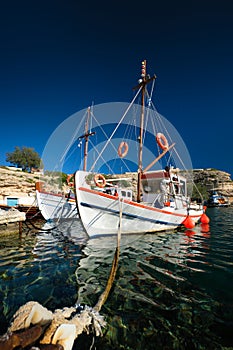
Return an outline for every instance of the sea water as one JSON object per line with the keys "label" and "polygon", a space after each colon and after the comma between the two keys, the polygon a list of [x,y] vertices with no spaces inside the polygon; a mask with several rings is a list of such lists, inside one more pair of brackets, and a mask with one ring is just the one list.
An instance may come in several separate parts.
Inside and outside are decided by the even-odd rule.
{"label": "sea water", "polygon": [[[99,338],[84,334],[75,341],[74,349],[126,349],[130,350],[169,349],[225,349],[233,346],[233,208],[211,208],[206,211],[211,220],[209,227],[198,225],[192,230],[183,230],[176,232],[167,232],[137,236],[122,237],[118,269],[112,289],[100,312],[105,318],[107,325],[103,332],[103,337]],[[52,230],[49,224],[42,225],[42,230],[35,225],[24,227],[22,235],[1,233],[0,238],[0,329],[2,334],[6,331],[13,315],[21,305],[31,300],[37,301],[52,311],[67,306],[72,306],[76,303],[94,306],[105,288],[110,271],[116,244],[114,237],[91,239],[87,238],[79,221],[58,223]]]}

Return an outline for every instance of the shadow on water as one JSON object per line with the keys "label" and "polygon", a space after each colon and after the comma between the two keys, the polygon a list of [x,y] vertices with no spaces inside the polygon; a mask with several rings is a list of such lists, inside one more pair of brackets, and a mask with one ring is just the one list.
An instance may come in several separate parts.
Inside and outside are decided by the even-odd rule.
{"label": "shadow on water", "polygon": [[[211,220],[210,227],[196,226],[195,229],[171,233],[148,234],[138,237],[122,238],[119,266],[113,288],[101,311],[108,323],[103,337],[95,340],[95,349],[220,349],[233,346],[232,334],[233,324],[233,265],[232,261],[233,245],[232,235],[233,229],[232,208],[211,208],[207,213]],[[81,303],[93,306],[106,285],[116,244],[112,237],[88,240],[77,220],[76,224],[63,223],[60,227],[49,232],[29,232],[21,238],[16,235],[0,239],[0,267],[1,287],[0,291],[1,307],[0,326],[3,334],[13,314],[21,305],[30,300],[36,300],[51,310],[74,304],[77,300]],[[89,349],[93,340],[91,336],[81,336],[76,342],[75,348]]]}

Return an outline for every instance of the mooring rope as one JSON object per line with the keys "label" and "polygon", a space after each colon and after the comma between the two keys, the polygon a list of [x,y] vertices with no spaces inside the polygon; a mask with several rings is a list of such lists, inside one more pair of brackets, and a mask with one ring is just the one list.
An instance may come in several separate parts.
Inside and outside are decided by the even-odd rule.
{"label": "mooring rope", "polygon": [[117,240],[117,244],[111,269],[109,277],[104,291],[99,298],[98,302],[97,303],[93,308],[94,310],[99,312],[101,308],[107,299],[110,291],[114,282],[118,265],[120,250],[121,235],[122,223],[122,199],[119,198],[119,220],[118,227]]}

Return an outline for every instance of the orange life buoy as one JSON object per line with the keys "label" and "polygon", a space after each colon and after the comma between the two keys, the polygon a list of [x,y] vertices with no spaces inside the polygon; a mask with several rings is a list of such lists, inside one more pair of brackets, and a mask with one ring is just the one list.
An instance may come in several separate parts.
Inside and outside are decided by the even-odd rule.
{"label": "orange life buoy", "polygon": [[68,185],[68,186],[73,187],[74,187],[74,183],[72,182],[70,182],[70,180],[73,176],[73,174],[69,174],[71,175],[68,175],[66,180]]}
{"label": "orange life buoy", "polygon": [[127,142],[123,141],[122,141],[119,146],[118,149],[118,153],[119,157],[123,158],[127,155],[129,147],[128,146]]}
{"label": "orange life buoy", "polygon": [[156,138],[156,140],[159,146],[162,150],[167,150],[169,146],[168,143],[168,142],[165,136],[163,136],[165,135],[161,133],[157,133]]}
{"label": "orange life buoy", "polygon": [[96,174],[94,177],[94,181],[96,185],[97,186],[101,188],[104,188],[106,184],[106,180],[104,176],[101,174]]}

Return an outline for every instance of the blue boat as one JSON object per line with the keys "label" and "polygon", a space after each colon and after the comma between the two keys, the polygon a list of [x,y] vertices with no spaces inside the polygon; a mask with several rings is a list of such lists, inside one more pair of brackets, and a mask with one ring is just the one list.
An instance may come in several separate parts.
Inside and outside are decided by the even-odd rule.
{"label": "blue boat", "polygon": [[220,194],[215,190],[211,190],[210,193],[210,195],[207,201],[206,202],[207,207],[226,207],[230,206],[230,204],[229,199],[224,196]]}

